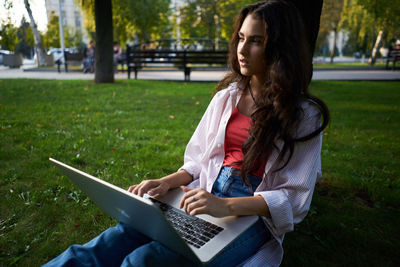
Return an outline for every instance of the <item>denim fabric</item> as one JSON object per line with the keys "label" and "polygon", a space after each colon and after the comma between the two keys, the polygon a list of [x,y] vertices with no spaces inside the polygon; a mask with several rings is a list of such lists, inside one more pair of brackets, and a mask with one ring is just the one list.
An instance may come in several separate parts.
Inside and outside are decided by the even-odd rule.
{"label": "denim fabric", "polygon": [[[195,266],[195,264],[182,256],[178,253],[170,250],[158,242],[150,239],[134,229],[122,223],[118,223],[115,227],[111,227],[92,240],[83,245],[73,245],[57,257],[43,266]],[[260,246],[269,240],[272,237],[260,218],[257,223],[252,226],[241,235],[213,259],[207,266],[232,266],[237,265],[255,253]],[[212,193],[219,197],[237,197],[252,196],[261,179],[254,176],[249,177],[250,187],[246,187],[241,180],[240,176],[232,173],[232,168],[228,167],[223,167],[220,172],[216,181],[213,186]]]}
{"label": "denim fabric", "polygon": [[254,192],[262,180],[258,177],[251,174],[247,179],[250,184],[248,187],[244,184],[240,175],[239,170],[229,167],[222,167],[218,176],[218,177],[214,183],[212,190],[212,193],[217,196],[226,198],[229,197],[239,197],[252,196]]}

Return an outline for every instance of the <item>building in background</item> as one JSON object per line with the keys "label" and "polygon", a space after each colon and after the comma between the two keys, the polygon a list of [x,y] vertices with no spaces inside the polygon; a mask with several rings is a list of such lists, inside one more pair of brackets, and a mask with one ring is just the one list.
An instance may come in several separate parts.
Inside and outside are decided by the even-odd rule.
{"label": "building in background", "polygon": [[63,26],[67,26],[72,28],[77,31],[81,32],[83,36],[83,42],[88,43],[88,37],[83,24],[84,20],[83,13],[80,9],[80,7],[74,3],[74,0],[45,0],[46,12],[48,21],[50,21],[50,17],[53,11],[55,16],[59,16],[59,1],[61,2],[62,22]]}

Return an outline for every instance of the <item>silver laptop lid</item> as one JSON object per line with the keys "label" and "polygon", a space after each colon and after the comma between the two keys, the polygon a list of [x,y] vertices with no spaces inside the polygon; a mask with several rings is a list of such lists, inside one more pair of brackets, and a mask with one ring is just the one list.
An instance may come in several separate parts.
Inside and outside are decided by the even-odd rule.
{"label": "silver laptop lid", "polygon": [[199,262],[199,260],[181,237],[177,234],[175,230],[165,218],[163,214],[157,206],[150,200],[133,194],[127,191],[109,183],[67,165],[54,159],[48,159],[55,164],[74,184],[78,187],[96,204],[105,212],[119,221],[125,223],[154,240],[158,241],[167,247],[182,254],[193,261]]}

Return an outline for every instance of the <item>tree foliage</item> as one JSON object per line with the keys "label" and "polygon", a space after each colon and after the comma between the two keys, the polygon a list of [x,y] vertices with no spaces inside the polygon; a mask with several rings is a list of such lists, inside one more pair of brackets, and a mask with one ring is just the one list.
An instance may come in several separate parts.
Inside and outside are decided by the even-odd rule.
{"label": "tree foliage", "polygon": [[[128,42],[136,39],[142,43],[147,42],[152,39],[165,38],[170,37],[172,32],[171,25],[169,20],[171,15],[170,0],[112,0],[113,10],[113,22],[114,40],[119,42],[123,46]],[[85,16],[84,26],[93,40],[95,35],[94,18],[94,0],[79,1]]]}
{"label": "tree foliage", "polygon": [[33,52],[34,44],[35,46],[33,33],[32,29],[27,21],[25,17],[23,17],[21,21],[20,27],[18,28],[17,33],[17,34],[19,41],[15,49],[15,52],[23,54],[23,56],[27,57],[31,57]]}
{"label": "tree foliage", "polygon": [[386,45],[394,39],[400,38],[400,0],[393,0],[389,1],[383,0],[345,0],[340,27],[348,33],[350,38],[348,42],[351,47],[356,51],[362,51],[367,54],[371,51],[379,31],[383,31],[383,41]]}
{"label": "tree foliage", "polygon": [[[343,0],[325,0],[323,4],[323,10],[322,8],[320,27],[319,33],[317,41],[317,47],[325,46],[327,43],[327,38],[330,33],[334,32],[335,37],[338,32],[339,28],[339,24],[341,20],[341,16],[343,8]],[[335,49],[335,47],[332,48]]]}
{"label": "tree foliage", "polygon": [[[44,48],[48,49],[53,48],[61,47],[60,38],[59,17],[52,12],[48,23],[47,30],[44,35],[43,42]],[[83,45],[82,34],[79,30],[75,30],[71,27],[63,26],[64,32],[64,39],[65,47],[79,47]]]}
{"label": "tree foliage", "polygon": [[[7,16],[5,20],[2,20],[0,27],[0,45],[2,49],[11,50],[9,51],[14,51],[18,42],[19,41],[17,32],[18,30],[11,22],[11,16],[9,12],[7,12]],[[5,0],[2,4],[5,10],[9,11],[13,6],[13,2],[9,0]]]}
{"label": "tree foliage", "polygon": [[1,36],[0,43],[2,49],[10,50],[11,51],[15,51],[16,46],[19,41],[18,34],[17,36],[18,28],[14,26],[11,22],[7,22],[7,23],[1,25],[0,36]]}
{"label": "tree foliage", "polygon": [[350,46],[351,50],[358,51],[367,51],[371,50],[372,46],[373,38],[372,34],[374,26],[374,21],[370,14],[362,6],[358,4],[358,0],[345,0],[344,9],[342,15],[342,19],[340,23],[340,28],[346,31],[349,35],[348,46]]}
{"label": "tree foliage", "polygon": [[230,0],[186,0],[184,5],[181,9],[182,22],[181,27],[182,37],[199,37],[211,39],[221,39],[226,41],[230,40],[233,30],[233,26],[236,15],[237,15],[242,7],[255,1],[241,0],[236,1]]}
{"label": "tree foliage", "polygon": [[[145,43],[151,40],[171,38],[176,32],[177,25],[176,12],[175,7],[171,6],[171,0],[113,0],[113,18],[114,40],[118,41],[123,46],[128,42],[133,41]],[[182,38],[196,37],[214,39],[218,39],[228,41],[231,37],[235,17],[243,6],[255,2],[248,0],[185,0],[183,5],[180,9],[181,18],[180,29]],[[94,12],[93,7],[94,0],[77,0],[85,14],[85,20],[84,25],[91,38],[94,39]]]}
{"label": "tree foliage", "polygon": [[391,1],[383,0],[357,0],[357,4],[363,7],[369,15],[373,18],[375,29],[384,30],[386,37],[386,41],[394,38],[399,38],[400,28],[399,30],[400,22],[400,0],[389,0]]}

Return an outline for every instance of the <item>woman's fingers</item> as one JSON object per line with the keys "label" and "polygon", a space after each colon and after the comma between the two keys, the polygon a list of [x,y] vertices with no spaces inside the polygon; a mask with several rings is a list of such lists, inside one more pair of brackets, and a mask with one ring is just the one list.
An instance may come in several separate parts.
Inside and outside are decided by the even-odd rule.
{"label": "woman's fingers", "polygon": [[227,206],[228,204],[227,199],[217,197],[203,189],[197,189],[181,188],[186,192],[182,198],[180,204],[180,208],[183,208],[186,213],[192,216],[199,214],[208,214],[215,217],[221,217],[228,216],[229,214]]}
{"label": "woman's fingers", "polygon": [[150,196],[163,195],[169,190],[168,186],[164,183],[160,183],[158,186],[152,189],[151,189],[147,192]]}
{"label": "woman's fingers", "polygon": [[199,189],[190,189],[186,187],[181,188],[186,192],[182,198],[180,204],[180,208],[183,208],[186,213],[192,215],[204,213],[210,213],[209,207],[210,203],[213,199],[213,195],[212,195],[203,189],[197,188]]}
{"label": "woman's fingers", "polygon": [[188,205],[186,210],[184,211],[188,214],[192,216],[199,214],[204,214],[209,212],[209,211],[204,199],[200,199],[202,200],[197,200],[193,202]]}
{"label": "woman's fingers", "polygon": [[132,193],[135,188],[137,185],[133,185],[129,187],[128,191]]}
{"label": "woman's fingers", "polygon": [[165,190],[166,186],[165,186],[160,182],[156,180],[146,180],[139,183],[141,184],[130,186],[128,191],[139,196],[143,197],[144,194],[149,192],[150,191],[154,191],[153,194],[149,194],[152,195],[154,195],[159,194],[163,192],[165,193],[169,189]]}
{"label": "woman's fingers", "polygon": [[[191,189],[185,186],[181,186],[181,189],[186,192],[183,196],[180,202],[180,208],[184,208],[186,211],[186,207],[190,202],[190,200],[194,201],[193,197],[198,193],[196,192],[200,189]],[[190,199],[191,198],[193,199]]]}

